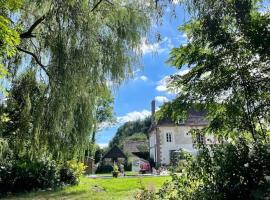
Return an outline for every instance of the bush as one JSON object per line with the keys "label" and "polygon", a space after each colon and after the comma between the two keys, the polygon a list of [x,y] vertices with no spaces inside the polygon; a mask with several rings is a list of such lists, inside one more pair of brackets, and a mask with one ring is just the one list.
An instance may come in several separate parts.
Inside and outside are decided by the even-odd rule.
{"label": "bush", "polygon": [[38,189],[42,189],[55,188],[67,184],[78,184],[79,178],[82,174],[84,169],[84,165],[75,161],[69,161],[64,164],[60,165],[53,160],[46,158],[38,160],[31,160],[27,158],[21,158],[16,160],[2,161],[0,164],[0,196],[5,194],[9,192],[15,193],[20,192],[24,192],[33,190]]}
{"label": "bush", "polygon": [[187,154],[182,154],[186,157],[179,161],[177,172],[172,175],[172,181],[165,183],[162,187],[159,192],[154,195],[150,194],[148,199],[168,199],[195,200],[199,199],[208,200],[243,200],[252,199],[257,200],[269,199],[270,195],[270,145],[261,143],[249,144],[245,140],[240,140],[234,144],[227,144],[201,148],[196,158],[192,157]]}
{"label": "bush", "polygon": [[127,171],[131,171],[132,169],[132,162],[126,162],[124,166],[124,170]]}
{"label": "bush", "polygon": [[77,163],[76,161],[72,160],[73,161],[69,161],[63,164],[60,169],[60,182],[64,184],[69,184],[73,185],[78,184],[80,176],[84,173],[85,167],[86,166],[82,163]]}
{"label": "bush", "polygon": [[134,198],[137,200],[152,200],[156,199],[156,192],[155,192],[156,190],[154,186],[155,185],[149,185],[147,188],[146,186],[142,184],[141,179],[140,182],[140,190],[136,192]]}
{"label": "bush", "polygon": [[57,186],[59,182],[59,177],[57,165],[54,161],[48,159],[44,159],[35,161],[31,161],[26,158],[22,158],[15,160],[7,161],[3,161],[0,164],[0,194],[4,194],[8,192],[22,192],[40,188],[40,189],[51,188]]}
{"label": "bush", "polygon": [[98,165],[96,172],[96,174],[105,173],[111,173],[113,171],[113,167],[112,166],[107,164],[104,164],[100,163],[102,164]]}

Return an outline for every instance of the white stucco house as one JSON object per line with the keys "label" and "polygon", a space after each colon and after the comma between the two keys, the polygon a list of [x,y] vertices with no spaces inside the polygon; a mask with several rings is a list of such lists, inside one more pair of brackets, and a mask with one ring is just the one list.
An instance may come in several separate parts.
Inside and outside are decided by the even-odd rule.
{"label": "white stucco house", "polygon": [[[181,123],[177,124],[173,123],[172,121],[168,119],[159,121],[158,123],[153,122],[151,127],[149,131],[149,146],[150,158],[152,158],[156,164],[161,165],[169,165],[171,161],[171,157],[173,152],[181,149],[189,152],[194,155],[196,154],[196,150],[194,147],[194,142],[192,136],[189,132],[192,129],[200,129],[204,127],[208,124],[207,120],[205,119],[206,113],[205,111],[200,111],[190,110],[187,119]],[[218,142],[213,136],[209,136],[205,137],[200,136],[197,139],[201,140],[207,144],[216,143]],[[155,112],[155,101],[152,101],[152,116]]]}

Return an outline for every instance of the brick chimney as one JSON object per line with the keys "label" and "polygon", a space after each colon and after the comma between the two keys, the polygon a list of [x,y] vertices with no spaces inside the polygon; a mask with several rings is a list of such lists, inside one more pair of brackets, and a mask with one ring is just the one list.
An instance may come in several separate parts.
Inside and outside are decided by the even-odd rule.
{"label": "brick chimney", "polygon": [[155,110],[156,106],[155,103],[156,105],[155,100],[152,100],[151,104],[151,108],[152,114],[151,116],[152,122],[153,125],[155,121]]}
{"label": "brick chimney", "polygon": [[155,111],[155,105],[156,107],[155,102],[155,100],[152,100],[151,105],[152,117],[154,117]]}

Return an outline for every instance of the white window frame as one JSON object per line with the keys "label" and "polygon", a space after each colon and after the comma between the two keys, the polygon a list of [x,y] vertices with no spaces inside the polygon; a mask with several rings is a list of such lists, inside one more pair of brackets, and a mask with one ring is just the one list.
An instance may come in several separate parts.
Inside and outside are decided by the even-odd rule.
{"label": "white window frame", "polygon": [[165,137],[167,143],[171,143],[173,139],[172,137],[172,133],[170,132],[166,132],[166,136],[165,134],[166,139]]}

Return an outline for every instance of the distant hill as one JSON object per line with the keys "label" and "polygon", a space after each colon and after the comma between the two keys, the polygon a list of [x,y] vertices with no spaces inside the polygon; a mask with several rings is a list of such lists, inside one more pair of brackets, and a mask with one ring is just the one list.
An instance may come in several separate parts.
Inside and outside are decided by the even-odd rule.
{"label": "distant hill", "polygon": [[109,144],[110,148],[111,147],[115,145],[120,146],[118,147],[123,148],[123,142],[127,140],[142,140],[147,141],[148,139],[148,131],[151,125],[151,117],[149,117],[143,120],[139,120],[132,122],[127,122],[123,124],[123,125],[119,127],[115,135]]}

